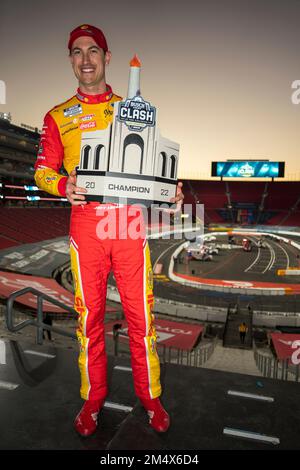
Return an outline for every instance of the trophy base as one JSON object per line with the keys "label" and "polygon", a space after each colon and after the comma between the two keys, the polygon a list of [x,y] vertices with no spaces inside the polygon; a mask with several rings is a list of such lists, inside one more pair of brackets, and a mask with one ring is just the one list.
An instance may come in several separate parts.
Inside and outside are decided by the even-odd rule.
{"label": "trophy base", "polygon": [[139,204],[149,208],[152,206],[166,206],[170,207],[175,204],[170,202],[165,202],[149,200],[143,200],[139,199],[127,198],[126,200],[122,200],[122,198],[115,197],[93,196],[84,194],[87,201],[93,201],[101,203],[113,203],[131,205],[135,204]]}
{"label": "trophy base", "polygon": [[176,194],[177,181],[172,179],[132,174],[128,174],[113,172],[94,170],[85,170],[77,169],[77,186],[86,189],[88,193],[77,193],[84,194],[87,201],[95,201],[103,203],[125,203],[126,205],[139,204],[149,207],[153,205],[159,206],[161,205],[169,207],[173,205],[170,201]]}

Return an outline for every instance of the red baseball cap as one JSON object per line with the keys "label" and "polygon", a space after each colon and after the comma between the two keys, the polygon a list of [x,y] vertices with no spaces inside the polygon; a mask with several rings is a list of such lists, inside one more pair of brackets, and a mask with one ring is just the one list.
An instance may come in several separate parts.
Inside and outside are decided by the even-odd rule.
{"label": "red baseball cap", "polygon": [[100,48],[102,48],[105,53],[108,49],[106,39],[102,31],[98,28],[91,25],[85,24],[75,28],[75,29],[71,31],[68,44],[68,47],[70,51],[75,40],[81,36],[85,36],[92,37]]}

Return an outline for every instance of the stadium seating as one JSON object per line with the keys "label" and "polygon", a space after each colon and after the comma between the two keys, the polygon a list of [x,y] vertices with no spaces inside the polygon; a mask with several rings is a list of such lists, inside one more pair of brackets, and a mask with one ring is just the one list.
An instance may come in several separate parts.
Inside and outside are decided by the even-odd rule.
{"label": "stadium seating", "polygon": [[289,210],[297,201],[300,196],[300,182],[273,182],[268,185],[268,195],[265,200],[265,209],[274,210],[276,211],[281,210]]}
{"label": "stadium seating", "polygon": [[200,203],[204,204],[206,209],[217,209],[225,207],[227,203],[227,198],[225,192],[225,183],[217,181],[199,181],[191,180],[190,184],[194,191],[197,198]]}
{"label": "stadium seating", "polygon": [[288,216],[286,220],[285,219],[283,225],[294,226],[299,226],[300,224],[300,210],[296,210],[296,211]]}
{"label": "stadium seating", "polygon": [[32,243],[57,237],[66,236],[69,230],[70,209],[64,208],[22,208],[6,207],[4,206],[0,208],[0,249],[25,243]]}
{"label": "stadium seating", "polygon": [[231,196],[232,203],[253,203],[259,205],[261,202],[265,186],[265,182],[251,182],[247,181],[243,182],[238,181],[236,182],[229,181],[228,184]]}
{"label": "stadium seating", "polygon": [[[252,223],[256,222],[260,206],[262,210],[259,216],[259,223],[271,225],[296,226],[300,226],[300,182],[282,182],[232,181],[211,181],[191,180],[184,182],[185,203],[197,202],[204,204],[205,218],[205,224],[216,223],[231,222],[231,218],[229,214],[228,205],[231,204],[236,218],[237,209],[241,209],[248,204],[253,213]],[[295,210],[291,211],[294,206]]]}
{"label": "stadium seating", "polygon": [[205,209],[205,219],[206,223],[210,224],[211,223],[220,223],[224,222],[224,218],[215,210],[209,209]]}

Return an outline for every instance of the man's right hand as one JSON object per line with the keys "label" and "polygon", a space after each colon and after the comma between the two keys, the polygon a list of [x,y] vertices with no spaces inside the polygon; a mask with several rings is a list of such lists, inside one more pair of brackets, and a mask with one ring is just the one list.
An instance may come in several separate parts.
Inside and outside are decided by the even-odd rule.
{"label": "man's right hand", "polygon": [[86,193],[87,191],[86,189],[82,188],[76,186],[76,171],[72,170],[67,180],[66,187],[66,196],[69,202],[73,205],[83,205],[87,204],[87,202],[84,195],[76,194],[78,192],[82,192]]}

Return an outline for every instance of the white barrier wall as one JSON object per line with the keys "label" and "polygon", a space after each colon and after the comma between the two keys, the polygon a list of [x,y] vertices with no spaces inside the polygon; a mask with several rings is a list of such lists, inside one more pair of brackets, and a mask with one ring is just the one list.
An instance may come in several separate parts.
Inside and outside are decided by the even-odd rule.
{"label": "white barrier wall", "polygon": [[[166,299],[155,297],[154,312],[181,318],[204,321],[212,321],[224,323],[226,322],[227,312],[227,308],[204,306],[194,304],[182,303]],[[120,303],[120,297],[117,288],[114,286],[108,286],[107,293],[107,298],[112,301]]]}
{"label": "white barrier wall", "polygon": [[[176,282],[186,286],[188,286],[200,289],[211,290],[219,292],[240,294],[247,295],[270,295],[275,296],[282,295],[286,295],[286,291],[285,288],[279,287],[266,288],[251,286],[251,282],[243,281],[230,281],[231,286],[226,286],[217,284],[208,284],[204,282],[195,281],[182,278],[181,276],[174,273],[174,263],[173,258],[177,256],[181,251],[189,245],[189,242],[185,242],[177,248],[172,254],[168,274],[169,278]],[[300,250],[300,244],[281,236],[266,232],[248,231],[244,231],[236,228],[232,233],[246,235],[267,235],[272,237],[277,240],[281,240]],[[209,237],[218,235],[224,236],[228,236],[228,232],[211,232],[202,236],[204,241]]]}

